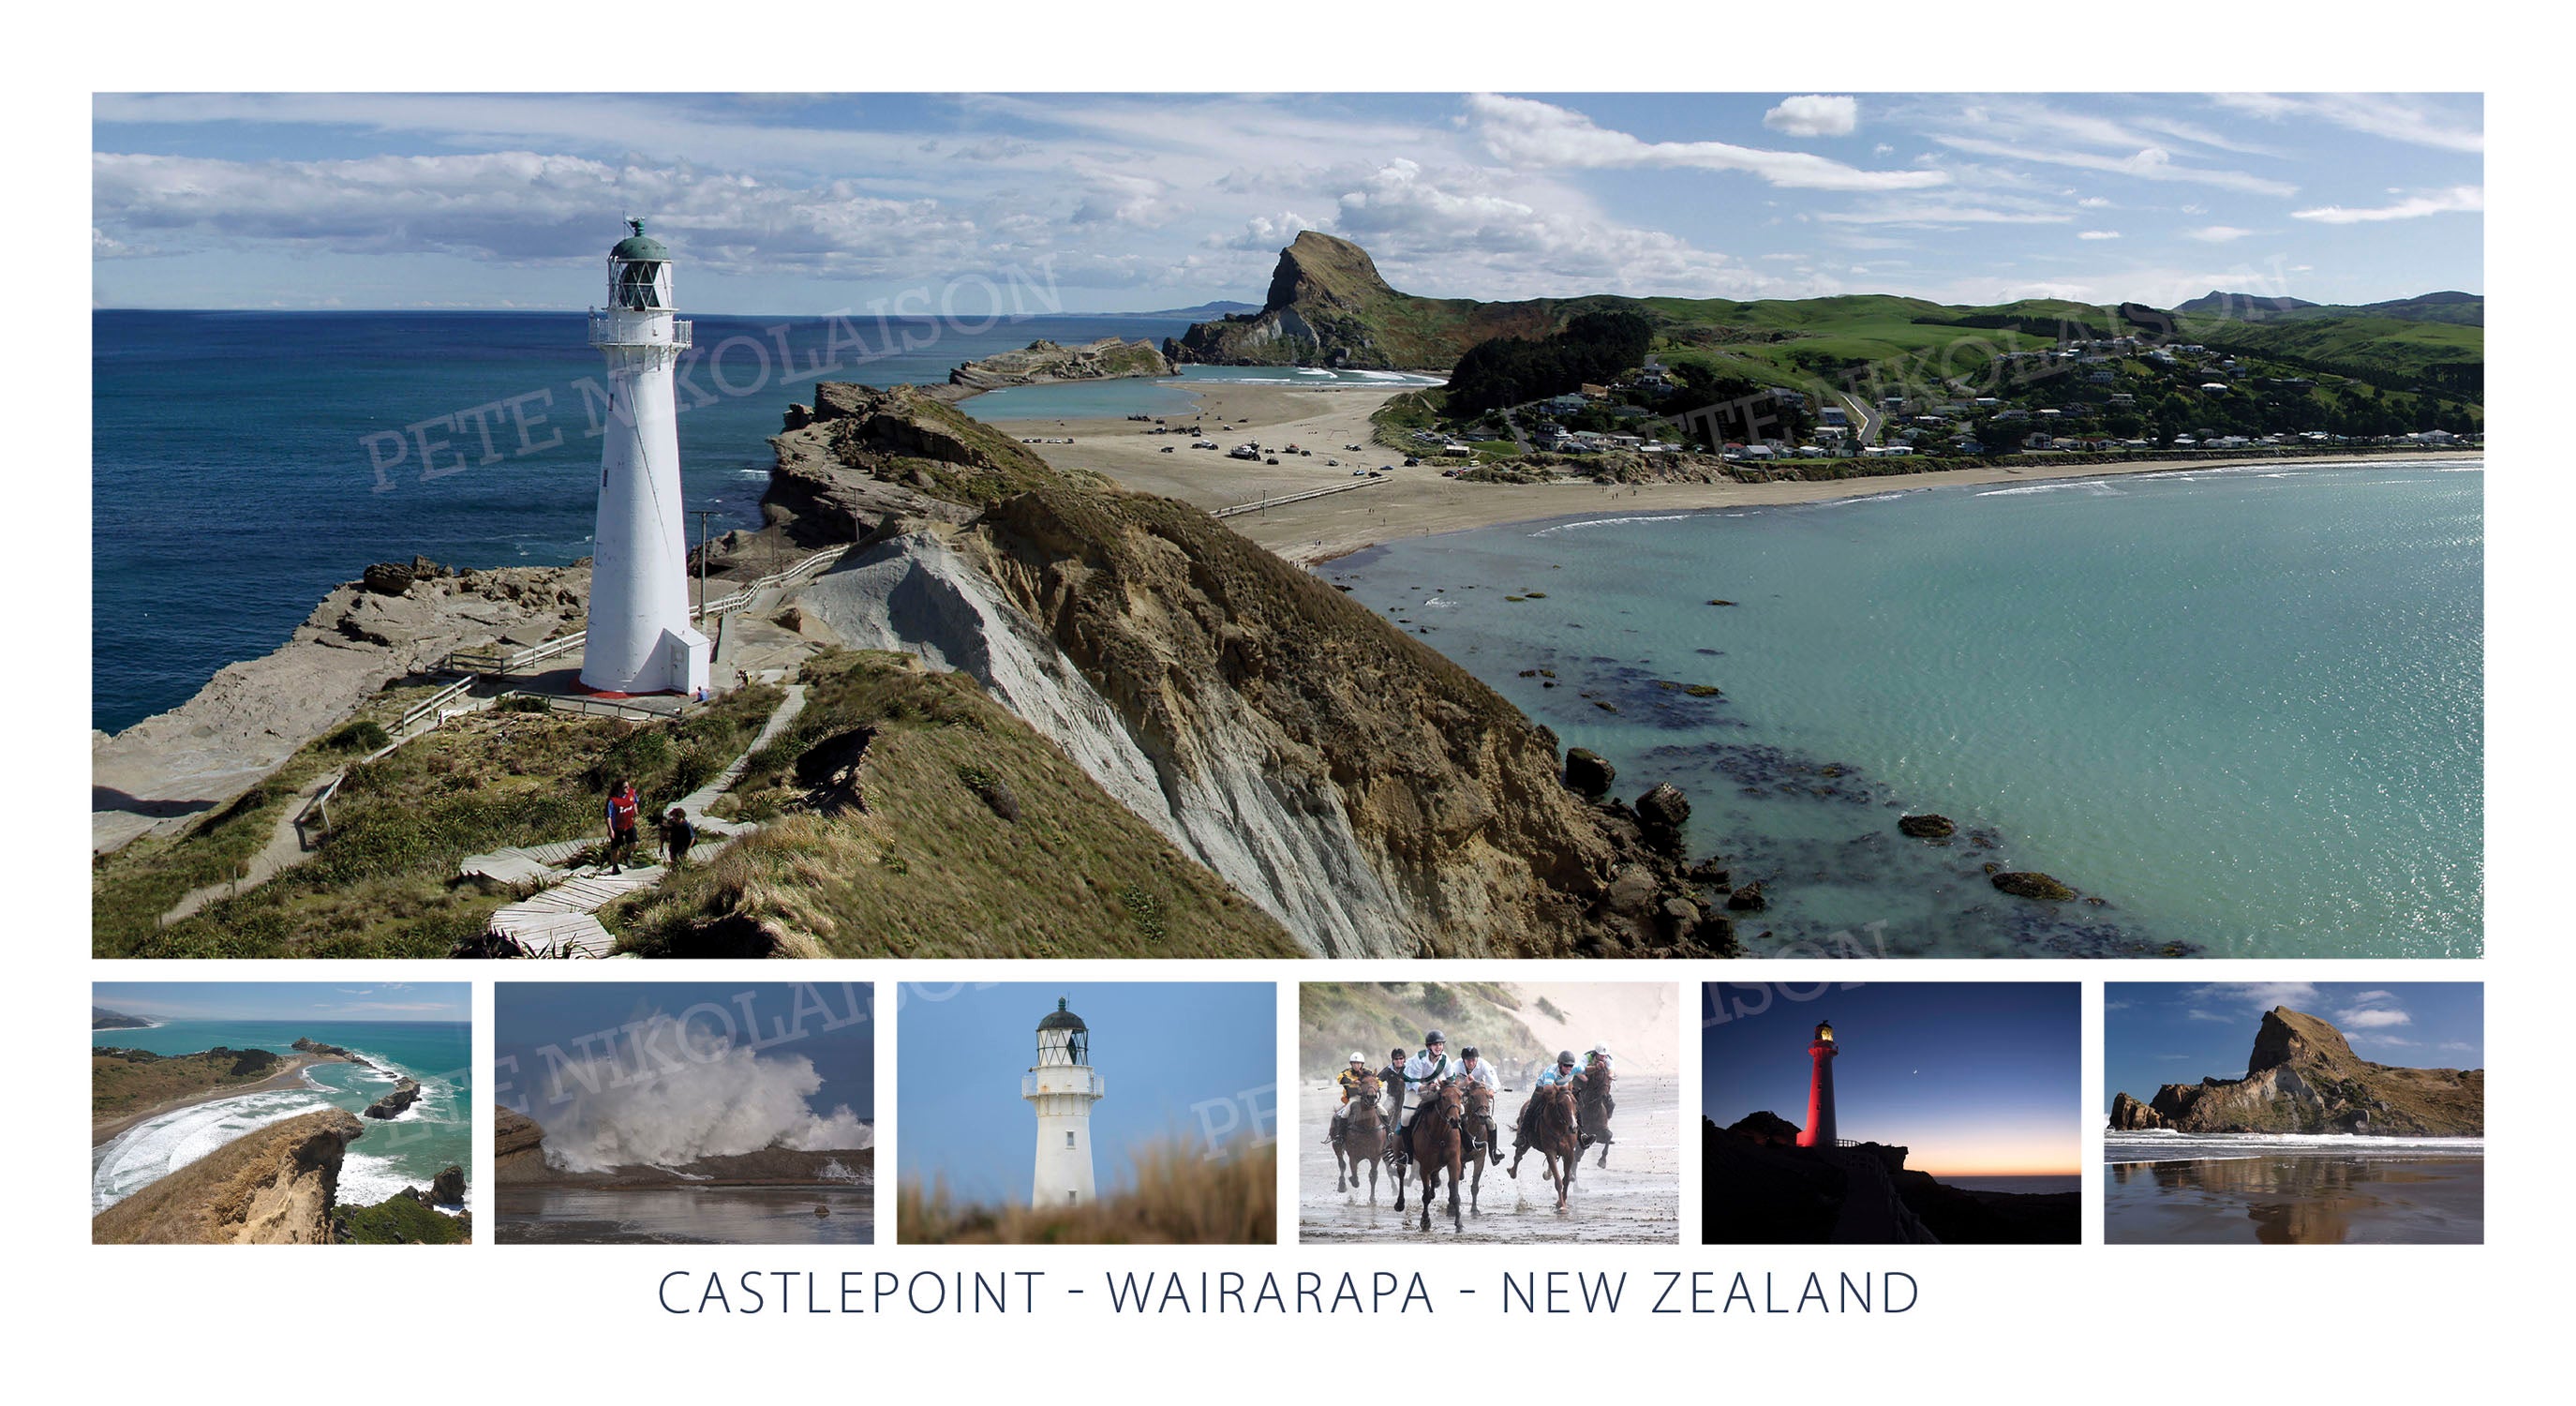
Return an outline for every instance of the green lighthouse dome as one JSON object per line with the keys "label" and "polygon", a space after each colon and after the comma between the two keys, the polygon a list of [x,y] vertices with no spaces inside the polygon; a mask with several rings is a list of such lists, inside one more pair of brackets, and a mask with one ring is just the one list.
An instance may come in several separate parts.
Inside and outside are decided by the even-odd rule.
{"label": "green lighthouse dome", "polygon": [[611,259],[632,262],[667,262],[671,257],[668,247],[644,234],[644,221],[639,217],[626,220],[631,232],[630,236],[617,243],[610,252]]}

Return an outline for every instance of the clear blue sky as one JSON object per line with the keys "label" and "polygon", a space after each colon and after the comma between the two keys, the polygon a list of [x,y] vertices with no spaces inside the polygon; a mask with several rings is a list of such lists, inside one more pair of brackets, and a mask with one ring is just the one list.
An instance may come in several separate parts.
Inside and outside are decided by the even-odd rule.
{"label": "clear blue sky", "polygon": [[1817,1022],[1831,1020],[1841,1051],[1834,1064],[1838,1131],[1842,1138],[1908,1146],[1910,1168],[1943,1175],[2065,1174],[2079,1169],[2080,987],[2073,983],[1897,982],[1814,985],[1711,983],[1702,994],[1703,1111],[1723,1127],[1761,1109],[1804,1127],[1812,1064],[1807,1049]]}
{"label": "clear blue sky", "polygon": [[1093,1110],[1094,1171],[1104,1192],[1126,1183],[1130,1152],[1165,1139],[1268,1137],[1277,1134],[1277,990],[1270,984],[1164,983],[906,985],[895,1019],[899,1047],[897,1129],[902,1181],[926,1185],[942,1179],[952,1194],[970,1203],[1026,1202],[1033,1170],[1036,1120],[1020,1094],[1021,1078],[1035,1060],[1036,1025],[1063,997],[1091,1029],[1091,1061],[1107,1083],[1107,1095]]}
{"label": "clear blue sky", "polygon": [[2103,1113],[2119,1091],[2148,1101],[2162,1084],[2243,1076],[2263,1012],[2282,1005],[2336,1025],[2360,1058],[2387,1065],[2444,1068],[2484,1067],[2483,987],[2476,983],[2281,983],[2106,983]]}
{"label": "clear blue sky", "polygon": [[622,214],[645,214],[680,257],[682,305],[702,311],[819,314],[1048,260],[1067,311],[1140,311],[1261,295],[1277,249],[1307,227],[1360,240],[1400,289],[1489,298],[1605,292],[1754,298],[1888,291],[1963,303],[2034,295],[2169,304],[2216,288],[2348,303],[2483,286],[2483,100],[2473,95],[1846,95],[693,95],[98,95],[93,103],[93,300],[106,307],[582,307]]}
{"label": "clear blue sky", "polygon": [[631,1027],[659,1015],[682,1021],[692,1048],[713,1049],[713,1041],[730,1036],[739,1044],[751,1041],[756,1027],[762,1058],[802,1056],[812,1063],[823,1084],[807,1101],[818,1114],[844,1104],[863,1120],[873,1118],[875,1018],[872,983],[604,982],[501,982],[495,992],[495,1080],[501,1101],[518,1108],[530,1097],[543,1098],[549,1046],[569,1060],[611,1055],[634,1064],[637,1059]]}
{"label": "clear blue sky", "polygon": [[92,1004],[130,1015],[168,1019],[194,1018],[268,1020],[314,1017],[363,1021],[455,1022],[471,1019],[470,987],[464,983],[325,983],[230,982],[94,983]]}

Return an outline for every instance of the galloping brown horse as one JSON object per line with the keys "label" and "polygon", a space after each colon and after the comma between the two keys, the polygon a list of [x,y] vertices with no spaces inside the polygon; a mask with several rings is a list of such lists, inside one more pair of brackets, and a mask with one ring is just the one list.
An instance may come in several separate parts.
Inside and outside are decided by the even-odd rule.
{"label": "galloping brown horse", "polygon": [[1606,1159],[1612,1139],[1609,1124],[1616,1104],[1611,1092],[1615,1078],[1607,1062],[1597,1062],[1576,1079],[1577,1123],[1581,1146],[1598,1145],[1602,1150],[1595,1166],[1606,1168]]}
{"label": "galloping brown horse", "polygon": [[1540,1086],[1531,1094],[1526,1131],[1528,1140],[1514,1158],[1510,1171],[1516,1177],[1520,1157],[1532,1148],[1541,1152],[1547,1178],[1557,1185],[1557,1210],[1567,1209],[1567,1198],[1579,1163],[1581,1150],[1574,1105],[1574,1090],[1562,1083]]}
{"label": "galloping brown horse", "polygon": [[1465,1086],[1461,1127],[1464,1163],[1473,1170],[1469,1185],[1469,1208],[1471,1213],[1481,1214],[1480,1201],[1482,1172],[1497,1145],[1498,1127],[1493,1115],[1494,1092],[1491,1088],[1471,1082]]}
{"label": "galloping brown horse", "polygon": [[1363,1078],[1351,1097],[1341,1139],[1335,1146],[1337,1165],[1337,1190],[1347,1193],[1358,1188],[1361,1166],[1367,1168],[1370,1205],[1375,1203],[1379,1170],[1388,1143],[1380,1083],[1373,1074]]}
{"label": "galloping brown horse", "polygon": [[[1409,1153],[1421,1183],[1420,1229],[1426,1232],[1431,1228],[1432,1198],[1442,1172],[1446,1172],[1448,1191],[1446,1208],[1456,1230],[1464,1232],[1459,1197],[1464,1139],[1461,1131],[1464,1099],[1455,1079],[1443,1083],[1419,1108],[1407,1132]],[[1404,1210],[1404,1185],[1400,1174],[1396,1186],[1395,1210]]]}

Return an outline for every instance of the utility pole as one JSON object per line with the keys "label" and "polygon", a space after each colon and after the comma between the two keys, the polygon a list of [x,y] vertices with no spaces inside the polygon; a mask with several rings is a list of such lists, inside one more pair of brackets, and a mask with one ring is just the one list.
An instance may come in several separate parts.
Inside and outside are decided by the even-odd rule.
{"label": "utility pole", "polygon": [[692,515],[698,518],[700,523],[700,540],[698,558],[698,586],[697,599],[701,632],[704,633],[705,617],[704,613],[707,600],[706,587],[708,540],[708,521],[714,514],[714,510],[694,510]]}

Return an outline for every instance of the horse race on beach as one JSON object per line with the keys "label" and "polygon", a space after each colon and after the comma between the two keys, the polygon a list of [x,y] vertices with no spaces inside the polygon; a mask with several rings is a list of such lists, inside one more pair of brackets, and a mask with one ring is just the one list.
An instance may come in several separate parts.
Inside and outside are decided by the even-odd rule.
{"label": "horse race on beach", "polygon": [[1299,1162],[1299,1238],[1310,1242],[1429,1238],[1439,1242],[1674,1243],[1680,1228],[1679,996],[1662,987],[1605,983],[1550,985],[1309,983],[1302,993],[1301,1072],[1294,1141]]}

